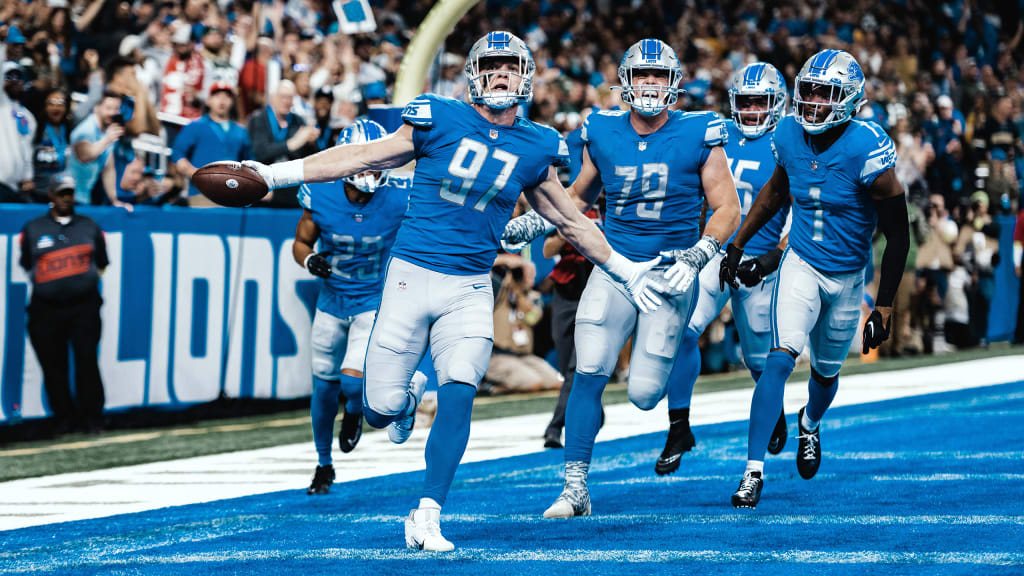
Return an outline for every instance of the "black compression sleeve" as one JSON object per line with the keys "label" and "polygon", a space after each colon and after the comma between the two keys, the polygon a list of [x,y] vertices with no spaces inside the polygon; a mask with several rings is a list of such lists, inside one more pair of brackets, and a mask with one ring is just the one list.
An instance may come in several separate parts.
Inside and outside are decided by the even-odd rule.
{"label": "black compression sleeve", "polygon": [[882,258],[878,292],[876,300],[876,307],[891,307],[903,274],[909,250],[909,219],[906,201],[903,195],[898,195],[875,201],[876,210],[878,215],[878,226],[880,230],[886,237],[886,245]]}

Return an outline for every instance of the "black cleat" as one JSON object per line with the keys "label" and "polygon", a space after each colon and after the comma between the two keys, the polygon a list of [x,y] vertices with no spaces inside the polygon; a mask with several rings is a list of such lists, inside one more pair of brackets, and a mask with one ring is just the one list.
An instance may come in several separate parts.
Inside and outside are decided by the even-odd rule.
{"label": "black cleat", "polygon": [[797,467],[800,474],[804,479],[810,479],[814,477],[819,468],[821,460],[820,433],[820,425],[813,431],[809,431],[804,428],[802,424],[802,419],[804,412],[804,408],[801,408],[798,417],[798,425],[800,434],[798,436],[799,443],[796,458]]}
{"label": "black cleat", "polygon": [[351,452],[356,446],[361,438],[363,423],[363,417],[362,413],[354,414],[345,412],[338,438],[340,451],[346,453]]}
{"label": "black cleat", "polygon": [[740,483],[738,490],[732,495],[731,500],[733,506],[737,508],[746,508],[755,509],[759,501],[763,485],[762,473],[755,471],[751,471],[746,473]]}
{"label": "black cleat", "polygon": [[544,448],[557,449],[563,448],[563,445],[561,441],[561,432],[549,431],[544,434]]}
{"label": "black cleat", "polygon": [[332,465],[317,466],[311,485],[307,488],[307,495],[320,495],[328,493],[331,485],[335,479],[335,472]]}
{"label": "black cleat", "polygon": [[773,432],[767,448],[768,452],[774,455],[781,453],[785,446],[787,439],[788,431],[786,419],[784,410],[782,411]]}
{"label": "black cleat", "polygon": [[655,470],[658,475],[665,475],[673,473],[679,468],[681,456],[692,449],[695,445],[695,439],[690,429],[687,414],[685,418],[675,419],[671,423],[664,449],[656,463]]}

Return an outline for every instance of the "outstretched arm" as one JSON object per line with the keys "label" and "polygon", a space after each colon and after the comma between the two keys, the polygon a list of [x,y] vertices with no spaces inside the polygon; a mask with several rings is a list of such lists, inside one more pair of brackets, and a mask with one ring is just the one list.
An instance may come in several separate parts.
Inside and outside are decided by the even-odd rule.
{"label": "outstretched arm", "polygon": [[549,221],[583,255],[603,270],[613,279],[624,285],[634,302],[642,312],[654,310],[661,302],[654,290],[661,288],[647,279],[647,272],[660,262],[660,257],[644,263],[633,262],[613,250],[595,224],[580,211],[560,183],[555,169],[550,167],[547,179],[534,189],[527,193],[527,199],[537,213]]}
{"label": "outstretched arm", "polygon": [[333,147],[304,158],[267,166],[262,164],[248,161],[244,163],[256,169],[272,189],[293,186],[302,183],[328,182],[361,173],[368,170],[379,170],[400,167],[414,158],[413,127],[404,124],[399,130],[385,138],[361,144],[349,144]]}

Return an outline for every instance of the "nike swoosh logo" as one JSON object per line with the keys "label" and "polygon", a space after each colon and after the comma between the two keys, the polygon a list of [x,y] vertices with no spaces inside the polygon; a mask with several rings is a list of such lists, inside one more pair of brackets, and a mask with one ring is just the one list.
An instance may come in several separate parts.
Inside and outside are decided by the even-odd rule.
{"label": "nike swoosh logo", "polygon": [[473,289],[481,289],[486,287],[488,285],[486,284],[474,284],[472,285]]}

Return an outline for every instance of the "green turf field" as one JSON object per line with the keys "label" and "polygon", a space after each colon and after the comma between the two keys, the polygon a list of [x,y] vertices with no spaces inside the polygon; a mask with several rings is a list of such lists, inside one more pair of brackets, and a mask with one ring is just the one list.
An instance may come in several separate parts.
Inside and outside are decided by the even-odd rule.
{"label": "green turf field", "polygon": [[[54,440],[10,444],[0,450],[0,481],[137,464],[312,441],[307,409],[219,420],[179,426],[109,432],[99,436],[70,435]],[[1022,347],[995,345],[987,350],[973,350],[934,356],[922,356],[888,359],[866,365],[852,358],[844,367],[842,373],[846,375],[913,368],[990,357],[1021,353]],[[473,416],[477,420],[546,412],[553,409],[557,392],[477,398]],[[752,385],[749,375],[744,371],[700,377],[694,393],[704,393],[738,388]],[[604,395],[605,404],[628,402],[625,384],[610,384]],[[791,381],[807,380],[810,369],[805,365],[794,372]],[[543,430],[536,430],[538,444]]]}

